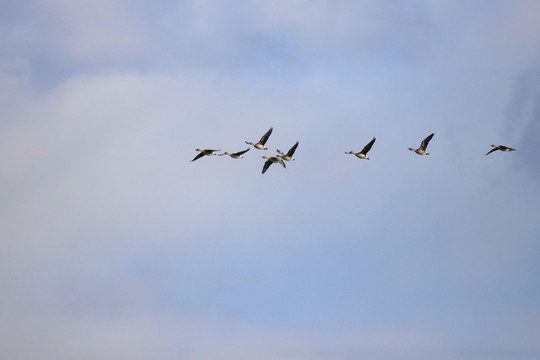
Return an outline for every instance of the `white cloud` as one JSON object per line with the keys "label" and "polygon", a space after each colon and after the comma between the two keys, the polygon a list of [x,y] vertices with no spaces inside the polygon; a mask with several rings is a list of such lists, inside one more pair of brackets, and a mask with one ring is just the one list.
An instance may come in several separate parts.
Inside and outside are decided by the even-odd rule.
{"label": "white cloud", "polygon": [[[2,220],[7,241],[2,245],[12,249],[18,249],[16,257],[25,254],[37,255],[45,248],[52,249],[68,240],[82,239],[91,228],[119,219],[128,207],[134,192],[140,184],[137,179],[145,168],[144,148],[147,141],[145,137],[146,132],[137,115],[137,103],[142,101],[140,83],[134,78],[120,76],[90,80],[75,79],[48,95],[42,96],[33,93],[27,89],[8,86],[4,88],[12,102],[12,107],[8,107],[9,121],[3,123],[2,139],[1,143],[3,164],[1,175],[4,185],[2,191],[4,216]],[[6,261],[13,261],[14,253],[10,253]]]}

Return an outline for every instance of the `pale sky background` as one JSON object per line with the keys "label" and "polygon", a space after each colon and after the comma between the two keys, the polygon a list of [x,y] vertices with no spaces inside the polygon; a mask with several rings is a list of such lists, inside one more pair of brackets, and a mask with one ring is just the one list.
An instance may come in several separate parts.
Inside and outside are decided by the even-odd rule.
{"label": "pale sky background", "polygon": [[[14,360],[131,359],[316,359],[466,359],[539,359],[540,353],[540,0],[421,1],[372,0],[368,1],[286,0],[256,1],[3,0],[0,7],[0,358]],[[268,152],[252,149],[242,160],[213,156],[190,162],[199,147],[235,152],[246,148],[245,140],[256,141],[272,126]],[[300,140],[294,161],[285,170],[275,164],[262,176],[263,156],[287,149]],[[428,157],[407,151],[433,131]],[[358,150],[376,136],[369,162],[343,152]],[[517,152],[485,154],[493,143],[515,147]]]}

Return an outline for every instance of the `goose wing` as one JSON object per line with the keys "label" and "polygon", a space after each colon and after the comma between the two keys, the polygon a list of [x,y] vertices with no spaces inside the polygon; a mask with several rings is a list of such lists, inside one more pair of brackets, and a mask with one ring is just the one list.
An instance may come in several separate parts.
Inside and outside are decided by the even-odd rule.
{"label": "goose wing", "polygon": [[287,156],[292,157],[295,151],[298,146],[299,142],[297,141],[289,150],[287,153]]}
{"label": "goose wing", "polygon": [[195,161],[200,158],[204,156],[205,154],[203,152],[199,152],[201,153],[197,154],[193,160],[191,160],[191,162]]}
{"label": "goose wing", "polygon": [[234,153],[235,156],[238,156],[243,154],[250,150],[250,148],[246,148],[248,149],[238,152]]}
{"label": "goose wing", "polygon": [[272,163],[274,163],[270,160],[267,160],[264,164],[262,171],[262,174],[264,174]]}
{"label": "goose wing", "polygon": [[361,153],[365,155],[369,152],[373,145],[376,140],[375,136],[362,150]]}
{"label": "goose wing", "polygon": [[434,135],[434,133],[431,134],[424,139],[421,144],[420,148],[424,150],[427,148],[428,144]]}
{"label": "goose wing", "polygon": [[496,147],[495,147],[492,149],[487,153],[484,155],[486,156],[495,151],[500,150]]}
{"label": "goose wing", "polygon": [[272,126],[261,138],[259,142],[260,144],[264,145],[268,139],[271,134],[273,130]]}
{"label": "goose wing", "polygon": [[277,158],[279,163],[285,168],[286,168],[285,161],[284,163],[283,159],[279,158]]}

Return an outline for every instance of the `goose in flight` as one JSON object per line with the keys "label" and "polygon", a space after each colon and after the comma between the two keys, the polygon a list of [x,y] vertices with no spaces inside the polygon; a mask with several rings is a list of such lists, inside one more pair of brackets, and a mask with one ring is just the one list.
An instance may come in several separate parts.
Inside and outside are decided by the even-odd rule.
{"label": "goose in flight", "polygon": [[367,154],[370,150],[376,140],[376,139],[374,136],[373,139],[359,152],[352,151],[346,152],[344,153],[348,154],[352,154],[356,156],[361,159],[365,159],[369,160],[369,158],[367,155]]}
{"label": "goose in flight", "polygon": [[201,152],[192,160],[190,161],[192,162],[206,155],[209,156],[214,155],[218,155],[214,152],[216,151],[220,151],[220,149],[216,150],[208,149],[197,149],[195,150]]}
{"label": "goose in flight", "polygon": [[246,144],[252,145],[256,148],[261,150],[265,150],[269,149],[265,146],[265,144],[272,132],[273,128],[271,127],[261,138],[259,141],[260,142],[255,143],[246,141],[245,140]]}
{"label": "goose in flight", "polygon": [[297,141],[289,150],[286,154],[285,154],[278,149],[277,148],[277,152],[280,154],[276,156],[279,157],[286,161],[289,161],[296,160],[292,157],[295,151],[298,146],[299,142]]}
{"label": "goose in flight", "polygon": [[248,148],[245,150],[234,153],[225,152],[222,154],[217,154],[220,156],[224,155],[228,155],[232,158],[237,159],[243,158],[242,154],[243,154],[250,150],[250,148]]}
{"label": "goose in flight", "polygon": [[428,145],[428,144],[434,135],[434,133],[432,133],[423,140],[420,146],[421,147],[417,149],[413,148],[409,148],[409,150],[413,151],[420,155],[429,155],[429,153],[425,151]]}
{"label": "goose in flight", "polygon": [[276,163],[280,163],[285,169],[286,167],[286,166],[284,162],[281,158],[277,157],[271,157],[263,156],[262,158],[268,159],[267,160],[264,164],[262,171],[262,174],[264,174],[267,170],[271,164]]}
{"label": "goose in flight", "polygon": [[502,145],[490,145],[493,147],[486,155],[486,156],[491,153],[498,150],[507,152],[512,151],[516,151],[515,149]]}

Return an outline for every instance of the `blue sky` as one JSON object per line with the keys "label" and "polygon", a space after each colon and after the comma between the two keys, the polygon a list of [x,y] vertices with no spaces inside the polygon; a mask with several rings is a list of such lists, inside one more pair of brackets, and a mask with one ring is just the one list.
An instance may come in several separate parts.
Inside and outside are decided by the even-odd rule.
{"label": "blue sky", "polygon": [[[443,359],[537,359],[540,355],[540,180],[537,148],[540,138],[540,3],[533,1],[234,1],[156,1],[151,4],[120,0],[79,1],[44,0],[23,2],[5,1],[0,5],[0,274],[0,353],[8,359]],[[256,141],[272,126],[268,152],[252,149],[240,160],[214,156],[190,162],[198,148],[216,148],[232,152],[246,149],[245,140]],[[262,176],[263,156],[286,150],[297,141],[301,143],[286,170],[274,165]],[[358,150],[377,136],[368,162],[343,153]],[[407,151],[434,131],[427,157]],[[493,143],[515,147],[517,152],[484,155]]]}

